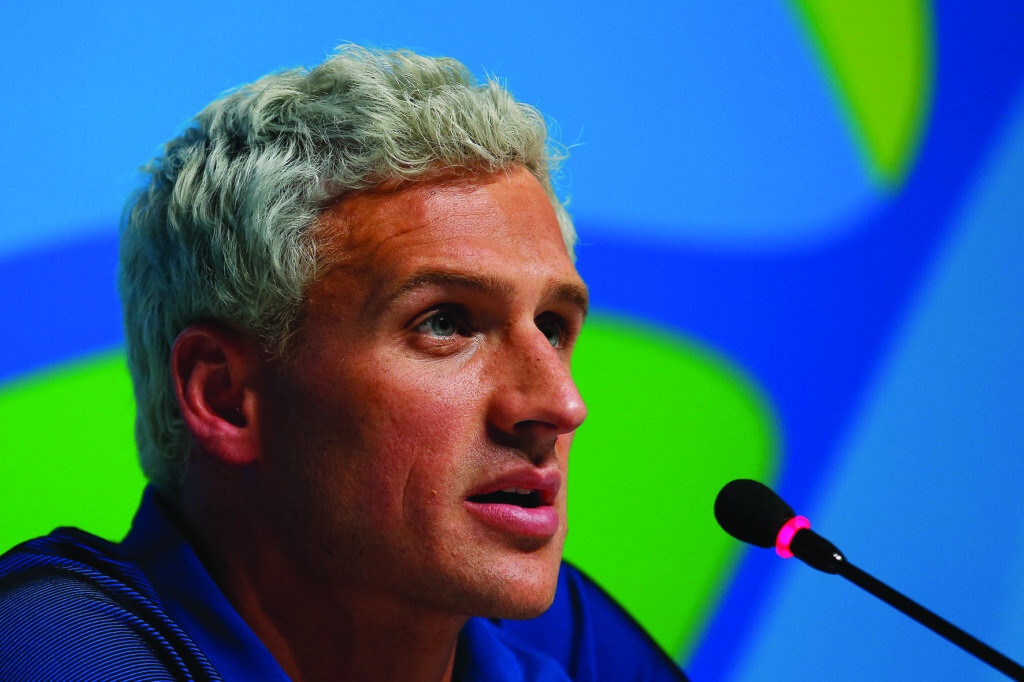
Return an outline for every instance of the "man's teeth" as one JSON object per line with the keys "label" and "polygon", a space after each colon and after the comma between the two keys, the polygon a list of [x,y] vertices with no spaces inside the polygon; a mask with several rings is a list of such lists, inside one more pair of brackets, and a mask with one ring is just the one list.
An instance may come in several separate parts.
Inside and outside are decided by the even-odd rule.
{"label": "man's teeth", "polygon": [[531,509],[546,504],[542,498],[540,490],[516,487],[509,487],[489,493],[468,497],[469,502],[484,504],[498,504],[511,505]]}

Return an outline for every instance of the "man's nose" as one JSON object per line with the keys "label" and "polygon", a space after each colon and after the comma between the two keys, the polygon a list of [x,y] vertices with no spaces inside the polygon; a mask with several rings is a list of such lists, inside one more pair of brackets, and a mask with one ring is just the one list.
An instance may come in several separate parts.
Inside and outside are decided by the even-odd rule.
{"label": "man's nose", "polygon": [[509,334],[504,351],[497,360],[503,365],[498,374],[502,381],[494,387],[489,417],[492,424],[506,434],[538,438],[553,437],[576,430],[586,418],[587,410],[570,372],[567,351],[553,347],[545,334],[532,323]]}

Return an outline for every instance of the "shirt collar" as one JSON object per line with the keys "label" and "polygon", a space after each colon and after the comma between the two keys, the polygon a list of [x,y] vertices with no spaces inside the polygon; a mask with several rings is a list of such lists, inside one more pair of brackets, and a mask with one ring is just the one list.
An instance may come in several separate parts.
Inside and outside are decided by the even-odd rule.
{"label": "shirt collar", "polygon": [[481,618],[470,618],[460,634],[454,669],[454,678],[462,682],[569,682],[570,678],[563,669],[553,658],[519,641],[491,621]]}
{"label": "shirt collar", "polygon": [[223,595],[200,561],[188,542],[172,523],[157,494],[151,487],[147,487],[129,533],[121,544],[122,549],[146,574],[171,618],[188,634],[225,680],[250,680],[285,681],[289,679],[273,657]]}

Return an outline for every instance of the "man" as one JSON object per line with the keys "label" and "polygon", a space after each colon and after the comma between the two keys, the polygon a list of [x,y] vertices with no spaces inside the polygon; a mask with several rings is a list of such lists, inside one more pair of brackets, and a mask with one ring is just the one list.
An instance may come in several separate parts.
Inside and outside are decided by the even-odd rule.
{"label": "man", "polygon": [[455,61],[347,47],[314,70],[276,73],[211,103],[148,169],[150,181],[129,204],[122,229],[121,282],[129,360],[137,402],[137,442],[150,485],[129,536],[118,547],[68,528],[18,547],[0,561],[0,670],[2,679],[137,679],[452,680],[679,679],[680,673],[611,600],[560,557],[566,530],[566,482],[569,445],[587,412],[570,375],[570,357],[587,311],[587,291],[572,263],[574,229],[552,189],[544,120],[493,82],[479,87]]}

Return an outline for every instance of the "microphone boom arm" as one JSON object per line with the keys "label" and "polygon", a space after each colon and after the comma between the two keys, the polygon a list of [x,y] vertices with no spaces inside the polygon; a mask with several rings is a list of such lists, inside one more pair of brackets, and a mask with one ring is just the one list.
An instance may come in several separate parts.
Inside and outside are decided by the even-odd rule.
{"label": "microphone boom arm", "polygon": [[827,573],[838,574],[946,639],[1016,681],[1024,682],[1024,667],[948,621],[850,563],[838,549],[824,538],[809,529],[804,528],[796,532],[790,544],[790,549],[795,557],[799,558],[811,566]]}

